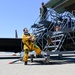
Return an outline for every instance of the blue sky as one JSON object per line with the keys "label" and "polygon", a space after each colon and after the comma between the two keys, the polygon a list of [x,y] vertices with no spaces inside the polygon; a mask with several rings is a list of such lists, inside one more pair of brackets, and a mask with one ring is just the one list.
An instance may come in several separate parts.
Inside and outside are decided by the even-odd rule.
{"label": "blue sky", "polygon": [[31,25],[33,25],[36,19],[39,15],[39,8],[41,7],[41,3],[43,2],[46,3],[50,0],[0,0],[0,38],[14,38],[15,36],[15,30],[17,30],[19,39],[22,35],[23,33],[23,28],[26,27],[29,29],[30,29]]}

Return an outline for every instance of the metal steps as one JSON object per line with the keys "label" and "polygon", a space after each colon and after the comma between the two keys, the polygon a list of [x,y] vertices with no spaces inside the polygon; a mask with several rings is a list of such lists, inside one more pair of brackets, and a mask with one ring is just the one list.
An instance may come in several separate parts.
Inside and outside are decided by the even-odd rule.
{"label": "metal steps", "polygon": [[[40,47],[42,51],[46,52],[48,56],[49,55],[50,57],[50,54],[67,54],[65,53],[70,54],[68,53],[72,54],[70,53],[75,53],[75,51],[70,52],[72,51],[67,52],[67,50],[64,50],[66,49],[62,47],[66,44],[64,44],[66,40],[70,38],[72,41],[72,43],[75,43],[73,39],[74,36],[73,37],[71,36],[72,34],[71,34],[74,29],[73,30],[74,27],[70,27],[69,29],[69,22],[71,21],[66,21],[65,23],[65,18],[62,18],[62,22],[57,23],[59,22],[57,21],[60,21],[58,18],[61,17],[60,14],[57,19],[57,13],[56,16],[56,18],[57,20],[54,19],[54,16],[50,15],[51,12],[49,12],[49,13],[51,20],[49,21],[46,20],[40,21],[32,26],[31,26],[33,29],[33,34],[35,37],[36,38],[35,43],[36,44]],[[56,30],[56,26],[60,26],[60,28],[57,32]],[[74,26],[75,22],[73,25]],[[75,33],[73,34],[74,35],[75,35]],[[64,17],[66,17],[65,15]]]}
{"label": "metal steps", "polygon": [[45,51],[49,50],[54,52],[54,51],[58,50],[58,47],[59,49],[62,44],[62,40],[64,40],[64,38],[63,38],[65,34],[63,32],[59,31],[57,32],[53,32],[53,36],[52,34],[51,39],[54,39],[52,40],[50,46],[49,43],[46,47],[45,45],[44,51],[47,50]]}

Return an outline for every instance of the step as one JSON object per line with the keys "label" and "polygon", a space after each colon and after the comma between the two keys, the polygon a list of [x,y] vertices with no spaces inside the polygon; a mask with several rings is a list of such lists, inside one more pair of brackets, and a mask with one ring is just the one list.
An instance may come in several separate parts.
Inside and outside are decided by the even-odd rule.
{"label": "step", "polygon": [[42,31],[46,29],[47,28],[43,28],[41,29],[37,29],[34,31]]}
{"label": "step", "polygon": [[33,34],[35,37],[41,35],[39,33],[37,34],[35,33]]}
{"label": "step", "polygon": [[35,24],[30,27],[32,28],[36,28],[37,26],[37,24]]}
{"label": "step", "polygon": [[45,46],[45,48],[55,48],[56,47],[57,49],[58,45],[53,45],[51,46]]}
{"label": "step", "polygon": [[41,28],[45,26],[42,24],[37,24],[37,27],[35,28]]}
{"label": "step", "polygon": [[42,31],[37,31],[33,34],[36,34],[44,32],[44,30],[40,30]]}
{"label": "step", "polygon": [[35,28],[40,28],[45,26],[42,24],[35,24],[30,27]]}
{"label": "step", "polygon": [[60,31],[65,32],[63,33],[73,32],[71,28],[66,28],[68,27],[64,28],[60,28]]}
{"label": "step", "polygon": [[46,29],[45,27],[39,27],[41,28],[37,28],[37,30]]}
{"label": "step", "polygon": [[40,21],[39,24],[49,25],[51,22],[49,21],[43,20],[45,21]]}
{"label": "step", "polygon": [[52,35],[63,34],[63,31],[56,31],[52,33],[54,34]]}
{"label": "step", "polygon": [[59,34],[61,35],[52,35],[51,38],[60,37],[60,36],[64,36],[64,34]]}
{"label": "step", "polygon": [[60,42],[62,40],[52,40],[52,42]]}

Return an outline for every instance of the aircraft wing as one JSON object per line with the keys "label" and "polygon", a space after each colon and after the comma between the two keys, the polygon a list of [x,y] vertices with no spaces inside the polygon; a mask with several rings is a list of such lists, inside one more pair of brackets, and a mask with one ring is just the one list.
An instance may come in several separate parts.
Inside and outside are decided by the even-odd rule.
{"label": "aircraft wing", "polygon": [[47,6],[45,7],[52,8],[59,13],[61,13],[65,11],[73,12],[71,11],[75,10],[75,0],[50,0],[49,2],[45,4]]}
{"label": "aircraft wing", "polygon": [[21,38],[0,38],[0,52],[15,52],[15,53],[23,51],[22,50],[22,45],[23,47],[22,40]]}

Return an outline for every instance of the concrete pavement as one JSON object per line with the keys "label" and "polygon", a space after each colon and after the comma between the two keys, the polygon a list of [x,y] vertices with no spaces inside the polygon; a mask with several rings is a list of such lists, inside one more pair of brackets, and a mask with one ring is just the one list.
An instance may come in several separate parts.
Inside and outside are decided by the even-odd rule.
{"label": "concrete pavement", "polygon": [[61,60],[54,60],[50,61],[50,63],[48,65],[42,64],[42,61],[45,59],[41,58],[36,58],[35,57],[34,62],[28,62],[28,65],[23,65],[25,64],[21,61],[19,61],[13,64],[9,64],[9,62],[16,60],[18,59],[0,59],[0,75],[75,75],[75,57],[74,56],[72,57],[68,57],[64,58]]}

